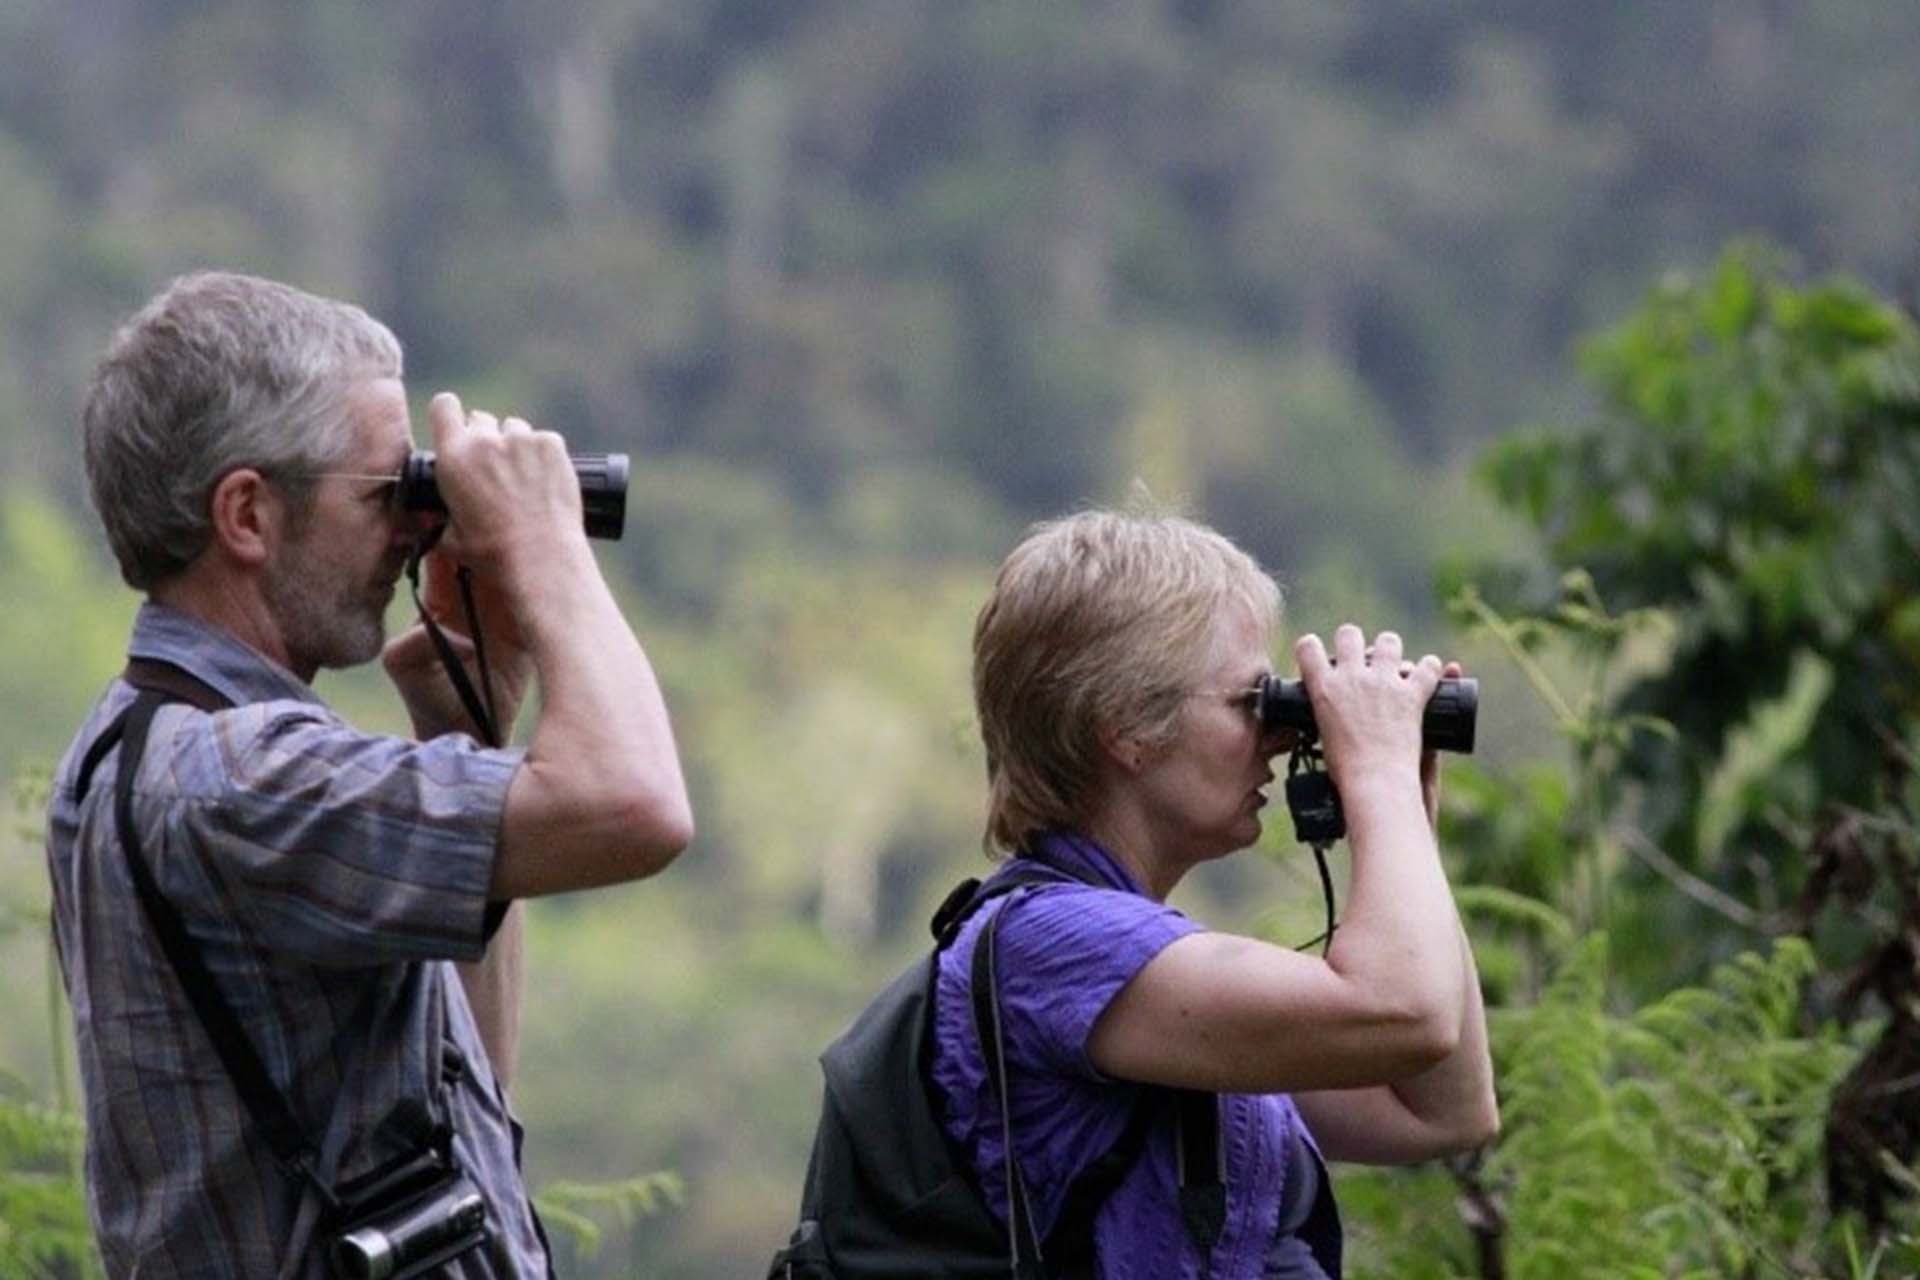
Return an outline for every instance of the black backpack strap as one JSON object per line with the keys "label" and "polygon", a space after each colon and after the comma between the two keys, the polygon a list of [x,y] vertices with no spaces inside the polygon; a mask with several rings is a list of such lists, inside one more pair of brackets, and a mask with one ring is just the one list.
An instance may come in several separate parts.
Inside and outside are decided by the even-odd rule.
{"label": "black backpack strap", "polygon": [[[1019,899],[1015,897],[990,917],[972,956],[971,991],[974,1019],[991,1088],[999,1106],[1002,1124],[1005,1176],[1009,1206],[1010,1274],[1018,1280],[1045,1280],[1044,1257],[1015,1147],[1015,1132],[1012,1121],[997,984],[996,952],[998,928],[1006,909]],[[1029,885],[1018,885],[1011,890],[1021,895],[1029,890]]]}
{"label": "black backpack strap", "polygon": [[984,883],[975,877],[964,880],[949,893],[931,919],[929,928],[937,944],[936,951],[943,950],[953,942],[964,923],[981,907],[996,898],[1019,889],[1039,884],[1089,883],[1078,876],[1044,863],[1022,857]]}
{"label": "black backpack strap", "polygon": [[1141,1157],[1153,1127],[1162,1115],[1166,1091],[1144,1086],[1126,1126],[1109,1150],[1081,1171],[1069,1187],[1048,1242],[1055,1264],[1069,1272],[1077,1259],[1083,1259],[1088,1274],[1092,1274],[1094,1220],[1098,1211]]}
{"label": "black backpack strap", "polygon": [[333,1204],[332,1192],[316,1172],[316,1151],[278,1090],[205,965],[178,912],[159,887],[140,849],[132,808],[134,785],[153,717],[162,704],[177,700],[172,691],[143,687],[132,704],[101,737],[119,739],[122,751],[115,789],[115,823],[127,866],[150,923],[180,985],[247,1109],[261,1131],[276,1160],[292,1175],[314,1187],[326,1204]]}
{"label": "black backpack strap", "polygon": [[[972,956],[971,994],[973,1018],[993,1093],[1000,1104],[1007,1156],[1009,1274],[1016,1280],[1046,1280],[1039,1234],[1033,1220],[1031,1205],[1013,1149],[1009,1096],[1005,1083],[1004,1045],[1001,1032],[996,972],[993,962],[1001,911],[990,917]],[[966,921],[989,901],[1045,884],[1085,882],[1069,870],[1030,859],[1019,859],[986,882],[971,878],[956,886],[937,909],[929,925],[936,941],[935,956],[952,944]],[[931,1062],[932,1017],[926,1023],[922,1062]],[[937,983],[937,963],[931,971],[928,1008],[932,1008],[932,984]]]}
{"label": "black backpack strap", "polygon": [[[1209,1092],[1147,1088],[1122,1134],[1110,1150],[1084,1170],[1069,1189],[1057,1225],[1071,1223],[1090,1240],[1092,1217],[1139,1158],[1162,1102],[1171,1102],[1174,1116],[1181,1220],[1203,1263],[1203,1275],[1210,1271],[1213,1250],[1224,1231],[1227,1198],[1220,1141],[1218,1095]],[[1014,1148],[995,966],[997,929],[1011,901],[990,918],[972,956],[971,992],[974,1019],[990,1081],[1001,1110],[1006,1153],[1012,1274],[1021,1280],[1046,1276],[1039,1237]],[[934,918],[935,934],[947,943],[971,913],[992,898],[1041,884],[1081,880],[1067,869],[1027,858],[983,886],[971,881],[956,888]]]}
{"label": "black backpack strap", "polygon": [[[1000,1023],[996,973],[993,961],[1001,913],[997,911],[989,920],[981,939],[976,943],[971,970],[972,1015],[993,1092],[1001,1108],[1007,1155],[1009,1274],[1016,1280],[1046,1280],[1039,1234],[1033,1220],[1030,1202],[1013,1150],[1009,1095],[1005,1085],[1004,1046]],[[987,902],[1043,884],[1088,883],[1075,871],[1029,858],[1020,858],[984,883],[975,878],[961,882],[947,896],[933,916],[929,926],[936,941],[935,957],[953,943],[966,921]],[[931,1063],[933,1019],[928,1017],[924,1030],[921,1061]],[[929,975],[928,1008],[932,1007],[938,969],[936,962]]]}
{"label": "black backpack strap", "polygon": [[1173,1091],[1176,1126],[1175,1144],[1179,1184],[1178,1200],[1181,1217],[1190,1240],[1200,1252],[1204,1274],[1210,1272],[1212,1253],[1224,1229],[1227,1201],[1219,1134],[1219,1099],[1217,1094],[1185,1089]]}

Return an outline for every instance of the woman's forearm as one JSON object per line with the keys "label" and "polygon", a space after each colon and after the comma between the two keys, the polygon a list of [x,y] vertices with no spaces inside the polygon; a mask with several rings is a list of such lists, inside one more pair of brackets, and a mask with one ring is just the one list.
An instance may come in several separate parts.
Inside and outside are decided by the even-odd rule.
{"label": "woman's forearm", "polygon": [[1456,931],[1464,986],[1459,1043],[1453,1052],[1436,1066],[1389,1086],[1408,1112],[1432,1132],[1441,1150],[1459,1150],[1483,1145],[1497,1136],[1499,1120],[1494,1090],[1484,1006],[1468,937],[1456,921]]}
{"label": "woman's forearm", "polygon": [[1345,979],[1379,992],[1383,998],[1402,1005],[1433,1027],[1436,1039],[1450,1055],[1460,1034],[1466,982],[1457,962],[1457,912],[1416,787],[1382,773],[1357,771],[1341,782],[1349,818],[1354,863],[1347,910],[1329,951],[1328,964]]}

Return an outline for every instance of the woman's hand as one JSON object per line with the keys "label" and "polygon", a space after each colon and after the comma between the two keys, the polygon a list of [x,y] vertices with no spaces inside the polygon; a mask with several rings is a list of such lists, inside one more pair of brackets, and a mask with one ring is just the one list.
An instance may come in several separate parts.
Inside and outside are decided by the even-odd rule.
{"label": "woman's hand", "polygon": [[1402,659],[1402,640],[1396,632],[1382,630],[1368,647],[1359,627],[1344,623],[1334,634],[1334,654],[1330,659],[1317,635],[1306,635],[1294,646],[1300,671],[1313,704],[1315,721],[1326,747],[1329,768],[1344,791],[1348,783],[1380,771],[1408,770],[1404,777],[1425,776],[1421,756],[1421,720],[1443,671],[1440,660],[1430,653],[1413,664]]}
{"label": "woman's hand", "polygon": [[[1439,752],[1432,750],[1423,750],[1421,758],[1421,780],[1423,800],[1430,825],[1437,835],[1441,793]],[[1464,667],[1458,661],[1447,661],[1442,672],[1442,679],[1458,679],[1464,676]],[[1403,663],[1403,668],[1411,665]]]}
{"label": "woman's hand", "polygon": [[1438,800],[1438,766],[1422,756],[1421,728],[1425,707],[1447,667],[1435,655],[1405,663],[1397,634],[1381,632],[1368,653],[1359,628],[1347,624],[1335,634],[1335,660],[1312,635],[1295,647],[1348,821],[1353,860],[1346,915],[1324,959],[1222,934],[1196,934],[1169,944],[1132,979],[1096,1023],[1087,1046],[1092,1063],[1107,1075],[1140,1082],[1235,1092],[1346,1090],[1395,1084],[1430,1072],[1459,1055],[1462,1040],[1478,1037],[1470,1090],[1486,1077],[1484,1035],[1477,1021],[1478,998],[1432,828]]}

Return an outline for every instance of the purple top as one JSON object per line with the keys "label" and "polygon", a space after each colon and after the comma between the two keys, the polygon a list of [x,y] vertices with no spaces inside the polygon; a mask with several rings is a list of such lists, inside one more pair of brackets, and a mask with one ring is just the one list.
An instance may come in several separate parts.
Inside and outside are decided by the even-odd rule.
{"label": "purple top", "polygon": [[[1087,1039],[1100,1013],[1141,968],[1166,945],[1203,928],[1179,911],[1151,900],[1115,858],[1085,836],[1054,832],[1039,838],[1037,851],[1051,863],[1080,865],[1108,888],[1074,883],[1041,886],[1028,892],[1000,926],[998,968],[1013,1121],[1020,1138],[1017,1154],[1040,1232],[1051,1230],[1073,1178],[1112,1146],[1124,1128],[1140,1088],[1102,1075],[1087,1058]],[[1289,1096],[1222,1094],[1220,1138],[1228,1187],[1227,1223],[1215,1250],[1210,1280],[1260,1280],[1279,1225],[1283,1191],[1293,1175],[1288,1153],[1307,1150],[1311,1140]],[[945,1096],[947,1132],[970,1154],[989,1206],[1005,1221],[1004,1135],[971,1017],[971,963],[974,946],[989,917],[1013,899],[1003,897],[977,911],[939,960],[933,1076]],[[1201,1276],[1201,1261],[1180,1220],[1171,1121],[1156,1126],[1140,1159],[1097,1213],[1094,1234],[1100,1280],[1169,1280]]]}

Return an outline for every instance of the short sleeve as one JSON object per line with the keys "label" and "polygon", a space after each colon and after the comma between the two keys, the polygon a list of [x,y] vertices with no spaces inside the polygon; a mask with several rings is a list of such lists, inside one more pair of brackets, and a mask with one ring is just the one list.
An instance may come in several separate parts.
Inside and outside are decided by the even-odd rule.
{"label": "short sleeve", "polygon": [[158,870],[167,894],[185,905],[206,894],[262,946],[318,964],[356,965],[420,959],[476,959],[484,952],[487,900],[509,782],[521,761],[520,751],[487,749],[461,734],[421,741],[361,733],[316,705],[284,701],[249,705],[212,715],[184,713],[168,751],[156,740],[143,768],[172,768],[164,789],[178,798]]}
{"label": "short sleeve", "polygon": [[1033,892],[1011,904],[998,932],[997,951],[1001,1009],[1007,1026],[1010,1054],[1046,1072],[1092,1080],[1103,1080],[1087,1056],[1087,1042],[1095,1022],[1118,993],[1167,945],[1202,928],[1178,910],[1137,895],[1072,884]]}
{"label": "short sleeve", "polygon": [[1020,1158],[1043,1230],[1053,1224],[1071,1180],[1115,1143],[1133,1111],[1137,1089],[1102,1078],[1086,1054],[1092,1028],[1114,997],[1167,945],[1202,928],[1178,911],[1132,893],[1077,885],[1040,887],[984,906],[940,958],[933,1077],[945,1097],[947,1131],[969,1151],[989,1205],[1005,1219],[1004,1133],[973,1022],[970,961],[993,912],[1006,912],[996,936],[996,965],[1014,1124],[1022,1136]]}

